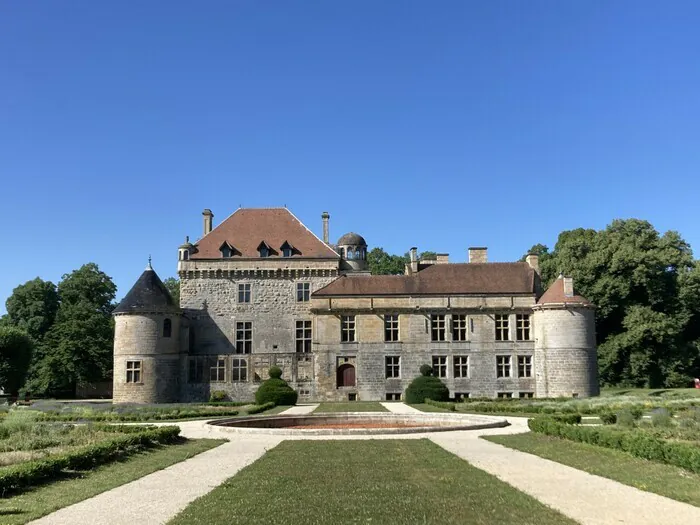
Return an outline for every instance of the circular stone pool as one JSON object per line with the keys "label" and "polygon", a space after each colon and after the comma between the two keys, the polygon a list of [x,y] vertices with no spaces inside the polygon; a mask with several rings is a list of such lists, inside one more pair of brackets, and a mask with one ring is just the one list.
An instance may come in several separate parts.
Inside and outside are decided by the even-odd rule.
{"label": "circular stone pool", "polygon": [[399,434],[481,429],[505,427],[509,424],[505,419],[498,417],[467,414],[439,413],[416,413],[406,414],[386,413],[350,412],[348,413],[329,413],[305,415],[280,415],[239,417],[212,421],[208,423],[229,432],[289,435],[334,435]]}

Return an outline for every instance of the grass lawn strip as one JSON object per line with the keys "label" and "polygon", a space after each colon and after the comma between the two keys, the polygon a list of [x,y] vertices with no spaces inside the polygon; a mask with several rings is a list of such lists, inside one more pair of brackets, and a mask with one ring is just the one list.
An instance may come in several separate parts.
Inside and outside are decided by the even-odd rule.
{"label": "grass lawn strip", "polygon": [[633,457],[624,452],[588,444],[532,433],[483,437],[483,439],[563,464],[592,474],[611,479],[636,488],[700,507],[700,475],[692,473],[676,467]]}
{"label": "grass lawn strip", "polygon": [[200,439],[196,440],[185,440],[180,443],[138,453],[123,461],[102,466],[90,471],[76,472],[76,477],[53,482],[15,496],[3,499],[0,503],[0,524],[5,525],[22,524],[129,482],[187,459],[222,444],[225,440]]}
{"label": "grass lawn strip", "polygon": [[324,413],[345,412],[388,412],[388,410],[378,402],[338,402],[336,403],[330,402],[328,403],[322,403],[314,410],[314,414]]}
{"label": "grass lawn strip", "polygon": [[575,522],[489,474],[472,466],[428,440],[289,441],[283,442],[208,494],[195,501],[169,523],[173,525],[206,524],[210,525],[247,524],[335,524],[363,523],[400,525],[407,524],[486,525],[505,524],[534,525],[571,524]]}

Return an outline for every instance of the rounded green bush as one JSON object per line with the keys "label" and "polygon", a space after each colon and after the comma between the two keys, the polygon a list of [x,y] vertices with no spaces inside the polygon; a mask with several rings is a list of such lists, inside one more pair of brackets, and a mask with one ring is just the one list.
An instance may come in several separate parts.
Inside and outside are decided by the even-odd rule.
{"label": "rounded green bush", "polygon": [[433,369],[431,365],[425,364],[420,367],[420,372],[421,376],[431,376],[433,372]]}
{"label": "rounded green bush", "polygon": [[269,369],[270,378],[262,383],[255,394],[255,400],[257,405],[262,405],[266,403],[273,403],[277,406],[286,405],[295,405],[298,398],[298,393],[289,386],[281,377],[282,372],[279,367],[274,366]]}
{"label": "rounded green bush", "polygon": [[405,395],[406,402],[409,404],[417,404],[424,403],[426,399],[437,401],[449,401],[449,390],[439,378],[432,376],[421,375],[412,381],[406,390]]}

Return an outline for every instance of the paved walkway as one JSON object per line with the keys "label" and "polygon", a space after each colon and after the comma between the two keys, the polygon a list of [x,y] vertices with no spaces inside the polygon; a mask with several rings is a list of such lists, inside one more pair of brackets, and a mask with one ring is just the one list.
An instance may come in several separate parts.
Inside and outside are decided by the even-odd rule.
{"label": "paved walkway", "polygon": [[306,404],[304,405],[297,405],[289,408],[279,413],[281,414],[286,415],[303,415],[312,413],[320,404]]}
{"label": "paved walkway", "polygon": [[383,402],[380,404],[390,412],[401,414],[422,413],[421,411],[408,405],[404,403],[390,402]]}
{"label": "paved walkway", "polygon": [[[428,438],[440,446],[584,525],[632,524],[637,525],[676,525],[686,523],[700,523],[700,508],[646,492],[554,462],[479,439],[481,435],[510,434],[528,431],[526,418],[509,418],[510,427],[472,431],[395,435],[337,436],[315,436],[310,439],[405,439]],[[183,436],[191,438],[221,437],[232,441],[185,461],[56,512],[31,523],[39,525],[121,525],[135,523],[146,525],[166,523],[195,499],[207,493],[285,439],[308,439],[304,436],[288,436],[232,434],[201,421],[179,422]],[[417,410],[400,403],[381,403],[393,413],[411,413]],[[285,410],[284,414],[310,413],[319,405],[302,405]]]}

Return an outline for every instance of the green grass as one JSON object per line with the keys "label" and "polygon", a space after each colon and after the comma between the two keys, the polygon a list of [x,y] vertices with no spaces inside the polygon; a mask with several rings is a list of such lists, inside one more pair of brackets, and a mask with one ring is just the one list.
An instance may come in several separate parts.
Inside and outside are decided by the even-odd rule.
{"label": "green grass", "polygon": [[428,524],[461,525],[530,524],[543,525],[576,523],[494,477],[472,466],[428,440],[363,440],[349,441],[335,440],[331,441],[285,441],[210,493],[195,501],[171,521],[171,525],[286,524],[331,524],[335,525],[365,523],[380,525]]}
{"label": "green grass", "polygon": [[534,433],[482,437],[489,441],[548,459],[643,490],[700,507],[700,476],[675,467],[633,457],[623,452],[583,443],[579,443]]}
{"label": "green grass", "polygon": [[601,397],[624,396],[630,396],[673,399],[678,398],[700,397],[700,389],[690,388],[649,389],[641,388],[607,387],[601,388]]}
{"label": "green grass", "polygon": [[365,402],[357,401],[353,402],[321,403],[314,411],[315,414],[321,413],[342,412],[387,412],[389,411],[378,402]]}
{"label": "green grass", "polygon": [[13,497],[3,498],[0,502],[0,524],[5,525],[22,524],[129,482],[187,459],[195,455],[220,445],[225,440],[200,439],[198,440],[184,440],[180,443],[151,450],[136,454],[123,461],[102,466],[90,471],[76,472],[74,477],[53,482],[36,488]]}

